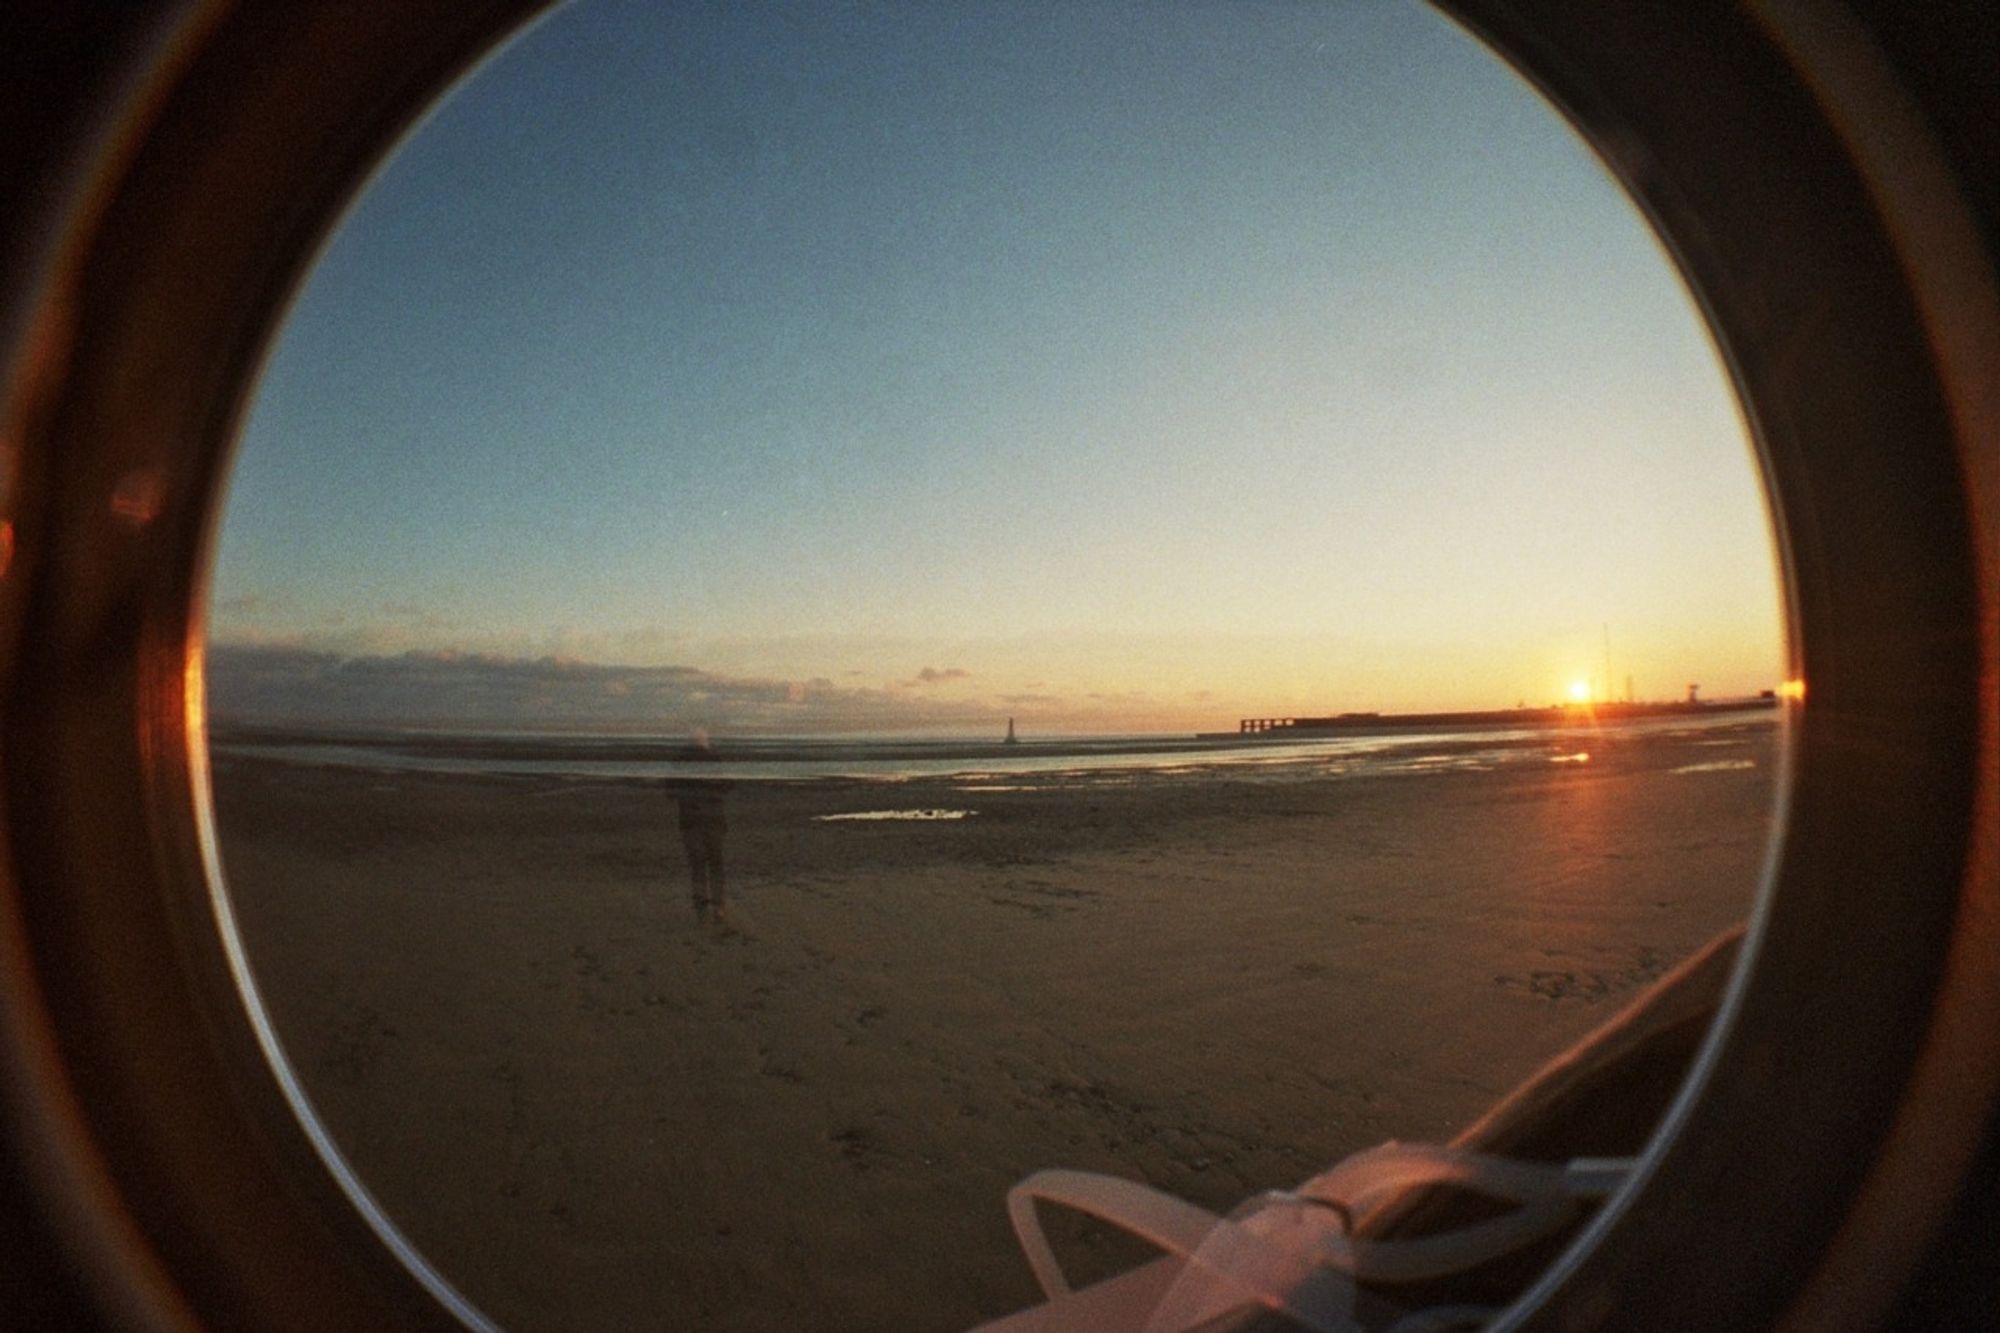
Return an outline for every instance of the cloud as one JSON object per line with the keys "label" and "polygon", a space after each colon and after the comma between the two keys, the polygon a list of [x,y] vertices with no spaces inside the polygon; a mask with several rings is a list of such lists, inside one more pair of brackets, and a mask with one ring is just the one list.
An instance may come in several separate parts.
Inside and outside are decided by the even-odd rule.
{"label": "cloud", "polygon": [[1004,719],[993,706],[979,701],[915,698],[895,690],[837,685],[823,676],[795,679],[724,675],[687,666],[621,666],[552,655],[517,657],[452,649],[353,655],[299,645],[217,642],[208,649],[206,672],[210,714],[221,724],[401,726],[405,725],[494,726],[557,729],[685,729],[697,726],[743,734],[805,734],[854,730],[999,726]]}
{"label": "cloud", "polygon": [[1099,692],[1079,697],[1051,688],[988,694],[940,687],[974,678],[964,667],[926,667],[910,681],[866,686],[842,673],[737,674],[685,665],[625,665],[557,652],[514,654],[454,648],[372,652],[330,647],[321,642],[218,638],[210,641],[205,664],[209,715],[222,730],[234,725],[326,728],[421,727],[589,732],[681,733],[699,727],[724,736],[798,736],[863,732],[1001,734],[1009,717],[1040,731],[1105,732],[1233,727],[1234,715],[1137,692]]}
{"label": "cloud", "polygon": [[972,673],[960,667],[938,668],[926,665],[917,674],[915,678],[903,683],[909,687],[919,687],[952,682],[971,678]]}

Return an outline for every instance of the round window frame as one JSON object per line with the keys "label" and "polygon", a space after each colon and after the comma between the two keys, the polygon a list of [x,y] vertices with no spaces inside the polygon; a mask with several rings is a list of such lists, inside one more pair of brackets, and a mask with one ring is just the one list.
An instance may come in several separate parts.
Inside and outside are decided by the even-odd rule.
{"label": "round window frame", "polygon": [[[1826,0],[1779,0],[1745,9],[1575,5],[1558,0],[1445,0],[1441,6],[1512,61],[1574,121],[1653,221],[1706,313],[1750,419],[1775,516],[1803,705],[1788,705],[1784,813],[1767,892],[1726,1009],[1636,1180],[1506,1318],[1551,1327],[1724,1327],[1887,1309],[1990,1129],[2000,1062],[1996,1017],[1995,755],[1998,750],[1995,432],[1976,354],[1997,324],[1990,257],[1947,170],[1890,171],[1858,119],[1900,124],[1896,161],[1944,160],[1853,16]],[[217,923],[201,717],[202,592],[236,426],[264,351],[314,252],[377,161],[466,68],[541,8],[540,0],[351,0],[276,6],[158,4],[102,68],[36,214],[7,233],[0,596],[0,1000],[7,1140],[39,1209],[101,1309],[119,1323],[438,1328],[479,1320],[366,1207],[300,1109],[237,982],[240,959]],[[1912,211],[1976,240],[1912,236]],[[1940,282],[1971,292],[1942,310]]]}

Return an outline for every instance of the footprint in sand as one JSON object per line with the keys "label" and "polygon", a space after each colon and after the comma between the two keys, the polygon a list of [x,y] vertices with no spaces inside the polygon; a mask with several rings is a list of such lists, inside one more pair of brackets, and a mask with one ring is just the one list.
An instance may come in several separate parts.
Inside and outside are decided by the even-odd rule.
{"label": "footprint in sand", "polygon": [[758,1050],[760,1075],[796,1085],[804,1083],[805,1077],[801,1070],[791,1061],[773,1055],[769,1048],[760,1046]]}
{"label": "footprint in sand", "polygon": [[1525,989],[1529,994],[1555,1002],[1572,1001],[1595,1002],[1611,992],[1611,985],[1601,973],[1547,970],[1536,970],[1524,977],[1509,975],[1495,976],[1495,984],[1507,989]]}
{"label": "footprint in sand", "polygon": [[829,1135],[829,1139],[838,1149],[841,1155],[856,1171],[864,1172],[894,1156],[881,1141],[880,1136],[867,1126],[854,1125]]}

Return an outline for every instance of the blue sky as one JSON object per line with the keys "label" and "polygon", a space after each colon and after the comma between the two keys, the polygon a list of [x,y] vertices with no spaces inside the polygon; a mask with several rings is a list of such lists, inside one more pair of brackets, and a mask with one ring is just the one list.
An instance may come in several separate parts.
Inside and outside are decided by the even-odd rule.
{"label": "blue sky", "polygon": [[[491,61],[421,124],[357,203],[299,296],[247,421],[216,562],[210,630],[226,661],[300,662],[557,660],[715,683],[703,698],[513,704],[523,724],[581,716],[667,727],[981,726],[1009,711],[1061,729],[1226,726],[1243,714],[1542,703],[1601,668],[1608,624],[1617,691],[1727,693],[1775,684],[1782,637],[1767,522],[1734,400],[1689,301],[1633,207],[1551,110],[1483,49],[1431,12],[1406,3],[656,4],[589,0],[556,12]],[[382,716],[452,717],[452,699],[379,695]],[[797,704],[790,716],[738,711],[735,686]],[[237,694],[245,712],[312,692]],[[215,708],[229,714],[233,677],[216,671]]]}

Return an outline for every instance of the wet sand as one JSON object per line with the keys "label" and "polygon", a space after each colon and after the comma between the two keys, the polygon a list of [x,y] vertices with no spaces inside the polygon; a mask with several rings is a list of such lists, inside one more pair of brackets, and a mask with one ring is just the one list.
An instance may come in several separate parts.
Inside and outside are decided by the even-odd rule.
{"label": "wet sand", "polygon": [[[226,874],[259,985],[309,1095],[368,1186],[442,1271],[495,1319],[512,1328],[955,1329],[1032,1303],[1039,1295],[1007,1225],[1004,1191],[1032,1169],[1059,1165],[1131,1175],[1220,1211],[1385,1139],[1441,1139],[1748,909],[1772,821],[1772,729],[1758,723],[1691,734],[1604,736],[1587,761],[1324,777],[1226,770],[957,782],[739,784],[728,796],[732,931],[695,923],[671,800],[647,783],[389,773],[217,755],[214,787]],[[1139,1253],[1097,1232],[1051,1228],[1085,1277]],[[914,808],[970,811],[958,820],[827,820],[819,816]]]}

